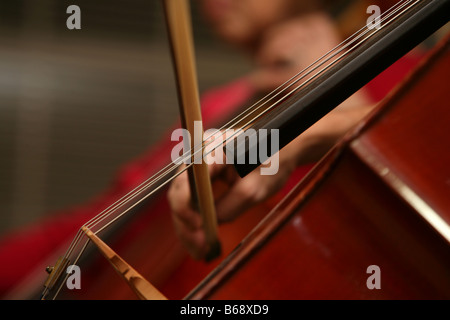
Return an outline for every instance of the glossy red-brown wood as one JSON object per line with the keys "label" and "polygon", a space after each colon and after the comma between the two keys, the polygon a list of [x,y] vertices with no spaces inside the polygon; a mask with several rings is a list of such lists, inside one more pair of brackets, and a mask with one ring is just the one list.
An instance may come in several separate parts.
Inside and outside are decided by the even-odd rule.
{"label": "glossy red-brown wood", "polygon": [[[164,193],[155,199],[159,204],[151,206],[152,210],[141,208],[142,215],[120,232],[115,235],[114,240],[107,242],[117,253],[165,295],[170,299],[181,299],[186,295],[219,264],[281,199],[281,196],[275,196],[267,202],[244,215],[232,223],[219,226],[219,234],[222,246],[222,253],[220,257],[208,263],[194,260],[190,257],[175,234],[168,204]],[[87,257],[86,262],[81,264],[81,269],[83,270],[81,290],[68,290],[64,288],[58,298],[63,299],[137,299],[135,295],[124,282],[109,265],[107,261],[94,250],[91,257]]]}
{"label": "glossy red-brown wood", "polygon": [[[448,241],[423,218],[419,209],[402,193],[401,186],[407,186],[448,223],[450,169],[447,165],[450,158],[448,85],[444,80],[450,71],[448,49],[444,49],[413,75],[400,89],[375,111],[372,117],[332,151],[265,219],[258,227],[253,228],[279,202],[277,198],[241,217],[233,224],[221,226],[219,233],[223,241],[224,253],[220,258],[209,264],[192,260],[183,249],[174,232],[166,200],[162,202],[126,229],[134,231],[123,231],[111,245],[115,250],[170,299],[179,299],[195,288],[187,297],[194,299],[351,299],[394,298],[409,299],[450,297],[450,249]],[[83,290],[65,293],[62,298],[104,299],[136,299],[134,295],[102,258],[98,257],[83,275]],[[381,290],[368,290],[366,268],[371,265],[378,265],[381,269]]]}
{"label": "glossy red-brown wood", "polygon": [[[450,200],[450,169],[448,165],[450,158],[450,110],[447,78],[450,71],[449,41],[415,73],[407,82],[382,104],[370,119],[330,153],[294,190],[241,244],[226,260],[222,263],[188,296],[192,299],[427,299],[450,299],[450,247],[448,231]],[[412,191],[433,211],[442,218],[447,227],[445,235],[427,220],[423,210],[405,189]],[[381,290],[369,290],[366,284],[368,278],[367,267],[377,265],[381,270]]]}

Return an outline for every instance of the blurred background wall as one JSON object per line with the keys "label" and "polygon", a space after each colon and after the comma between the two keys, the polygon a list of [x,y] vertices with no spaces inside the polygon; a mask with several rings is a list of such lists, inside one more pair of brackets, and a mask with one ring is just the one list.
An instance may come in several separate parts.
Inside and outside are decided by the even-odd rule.
{"label": "blurred background wall", "polygon": [[[108,186],[120,166],[146,151],[176,119],[178,110],[174,80],[161,1],[149,0],[89,0],[73,1],[51,0],[0,1],[0,234],[65,208],[88,201]],[[243,57],[219,42],[209,32],[193,2],[193,18],[200,91],[222,84],[243,74],[249,67]],[[67,7],[76,3],[81,9],[81,30],[66,29]]]}

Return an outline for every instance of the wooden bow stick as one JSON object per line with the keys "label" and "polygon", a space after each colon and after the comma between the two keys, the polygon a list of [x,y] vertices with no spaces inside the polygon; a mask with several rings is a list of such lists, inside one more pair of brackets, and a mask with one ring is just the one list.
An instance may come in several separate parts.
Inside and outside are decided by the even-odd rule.
{"label": "wooden bow stick", "polygon": [[[194,54],[192,34],[189,10],[189,4],[187,0],[164,0],[166,18],[168,27],[177,81],[181,119],[183,127],[194,137],[194,123],[202,119],[201,114],[199,94]],[[220,245],[217,235],[217,221],[210,178],[207,164],[202,160],[200,164],[194,164],[189,171],[189,179],[193,198],[196,202],[198,209],[202,216],[208,249],[206,260],[210,260],[220,255]],[[191,150],[197,151],[200,147],[194,145],[195,139],[190,140]],[[203,146],[200,146],[201,157],[203,157]],[[203,137],[203,128],[200,135]],[[195,160],[193,155],[191,161]]]}

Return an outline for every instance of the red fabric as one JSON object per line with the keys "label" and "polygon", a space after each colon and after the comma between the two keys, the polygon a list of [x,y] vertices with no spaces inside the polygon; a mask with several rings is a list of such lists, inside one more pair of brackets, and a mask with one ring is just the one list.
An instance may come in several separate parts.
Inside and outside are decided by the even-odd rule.
{"label": "red fabric", "polygon": [[[175,143],[167,140],[169,138],[163,140],[138,159],[129,163],[121,169],[113,185],[105,192],[92,201],[82,206],[54,214],[51,218],[48,218],[4,236],[0,242],[0,296],[6,293],[13,287],[35,266],[41,263],[59,245],[69,240],[85,222],[95,215],[164,166],[170,162],[170,154]],[[222,119],[229,117],[240,106],[250,99],[254,93],[251,87],[245,80],[241,79],[223,87],[210,91],[203,95],[202,100],[204,127],[208,128],[213,124],[217,124]],[[399,61],[376,79],[369,83],[367,87],[373,99],[378,101],[398,83],[418,60],[407,57]],[[285,190],[289,189],[312,168],[312,164],[298,169],[288,183]],[[169,137],[176,125],[164,136]]]}

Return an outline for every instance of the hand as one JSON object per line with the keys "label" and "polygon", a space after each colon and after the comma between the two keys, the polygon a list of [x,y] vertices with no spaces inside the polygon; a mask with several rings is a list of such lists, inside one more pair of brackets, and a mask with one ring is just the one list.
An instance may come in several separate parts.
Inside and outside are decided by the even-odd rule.
{"label": "hand", "polygon": [[[279,171],[274,175],[262,176],[259,170],[255,170],[241,179],[230,165],[209,165],[212,180],[218,221],[224,223],[232,220],[251,207],[271,196],[283,186],[296,166],[317,161],[350,129],[371,109],[370,101],[365,96],[363,92],[359,92],[331,112],[279,152]],[[310,16],[284,23],[266,33],[264,38],[256,55],[258,69],[249,76],[256,89],[262,91],[271,91],[280,85],[290,77],[308,66],[339,43],[339,39],[329,18],[322,14],[315,14]],[[201,215],[191,207],[191,197],[187,174],[181,174],[172,184],[168,193],[168,197],[172,212],[176,232],[193,257],[200,259],[206,255],[205,237]]]}
{"label": "hand", "polygon": [[[222,223],[231,221],[251,207],[264,200],[281,188],[289,177],[295,165],[288,163],[289,158],[286,158],[280,162],[278,172],[274,175],[261,175],[259,169],[253,171],[244,178],[240,178],[236,172],[233,166],[224,164],[213,164],[209,166],[212,182],[218,223]],[[207,254],[202,220],[200,214],[193,209],[187,172],[185,172],[176,178],[172,183],[168,192],[168,198],[172,211],[172,215],[176,232],[192,256],[197,259],[201,259]]]}
{"label": "hand", "polygon": [[331,19],[326,15],[322,13],[315,13],[307,16],[291,20],[278,25],[266,32],[256,53],[255,58],[256,58],[257,70],[248,76],[258,91],[269,92],[278,87],[293,76],[307,67],[314,62],[320,57],[339,44],[340,39]]}
{"label": "hand", "polygon": [[[209,166],[213,187],[217,216],[219,223],[229,222],[253,206],[263,201],[278,191],[285,183],[296,166],[317,161],[350,129],[354,127],[362,117],[366,115],[371,109],[371,105],[353,105],[349,103],[350,99],[347,103],[347,107],[341,106],[334,110],[293,141],[279,152],[279,163],[278,172],[274,175],[261,175],[258,168],[243,178],[238,177],[233,166],[222,164],[213,164]],[[193,209],[187,173],[183,173],[172,182],[168,192],[168,198],[172,211],[172,215],[176,232],[178,236],[193,257],[197,259],[203,258],[207,253],[203,224],[200,214]],[[362,102],[356,96],[352,99],[357,102]]]}

